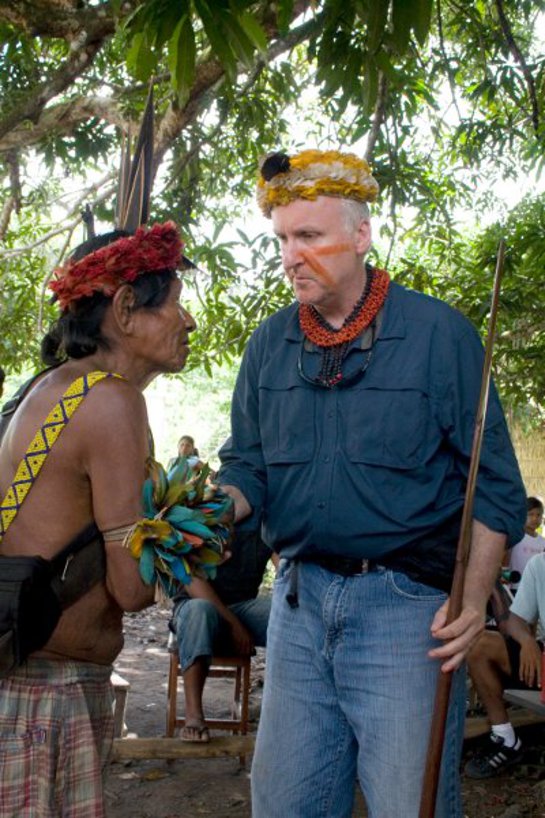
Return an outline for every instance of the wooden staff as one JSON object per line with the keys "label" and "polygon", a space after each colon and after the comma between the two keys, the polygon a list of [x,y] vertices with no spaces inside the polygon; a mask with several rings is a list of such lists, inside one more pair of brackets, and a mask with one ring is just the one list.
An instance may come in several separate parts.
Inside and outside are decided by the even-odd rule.
{"label": "wooden staff", "polygon": [[[477,411],[463,511],[447,617],[448,625],[460,615],[462,607],[465,573],[470,548],[472,529],[474,500],[490,385],[492,356],[498,309],[500,287],[504,264],[505,246],[503,238],[499,244],[484,360],[480,394]],[[420,805],[419,818],[434,818],[436,801],[452,678],[452,672],[440,672],[437,684]]]}

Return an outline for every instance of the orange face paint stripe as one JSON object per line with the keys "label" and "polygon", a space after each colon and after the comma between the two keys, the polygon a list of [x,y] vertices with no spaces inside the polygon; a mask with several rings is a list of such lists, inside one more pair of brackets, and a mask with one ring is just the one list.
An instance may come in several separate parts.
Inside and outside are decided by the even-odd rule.
{"label": "orange face paint stripe", "polygon": [[352,246],[348,243],[341,243],[325,246],[321,246],[314,248],[312,252],[316,255],[324,256],[329,255],[333,255],[350,250]]}
{"label": "orange face paint stripe", "polygon": [[313,252],[306,250],[301,250],[301,256],[311,269],[325,281],[325,283],[331,286],[335,283],[333,277],[329,272],[316,258]]}

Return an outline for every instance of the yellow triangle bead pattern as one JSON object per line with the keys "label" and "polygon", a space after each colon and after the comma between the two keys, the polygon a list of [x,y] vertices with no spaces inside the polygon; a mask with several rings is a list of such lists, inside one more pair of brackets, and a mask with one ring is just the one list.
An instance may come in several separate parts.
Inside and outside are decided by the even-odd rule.
{"label": "yellow triangle bead pattern", "polygon": [[0,541],[15,517],[38,475],[51,449],[70,419],[92,387],[103,379],[113,377],[123,377],[114,373],[94,371],[75,380],[68,388],[60,400],[51,411],[31,442],[24,457],[18,467],[13,481],[0,505]]}

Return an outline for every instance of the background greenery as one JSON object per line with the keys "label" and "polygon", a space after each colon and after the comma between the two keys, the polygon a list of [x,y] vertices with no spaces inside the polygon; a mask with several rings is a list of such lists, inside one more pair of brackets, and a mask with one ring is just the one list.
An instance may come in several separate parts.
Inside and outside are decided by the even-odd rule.
{"label": "background greenery", "polygon": [[220,364],[235,365],[253,327],[289,299],[274,245],[252,202],[258,158],[270,149],[347,146],[370,159],[382,191],[378,208],[375,256],[401,282],[449,300],[484,330],[499,237],[504,235],[508,245],[496,356],[496,379],[508,410],[528,423],[539,422],[544,387],[543,264],[545,253],[544,197],[540,180],[544,157],[544,0],[257,0],[109,0],[0,0],[0,360],[12,378],[37,363],[37,344],[44,325],[54,314],[43,293],[48,273],[69,248],[83,239],[79,216],[82,205],[92,203],[102,228],[113,221],[115,179],[121,135],[138,121],[150,77],[154,77],[157,116],[155,181],[152,220],[173,217],[184,227],[189,253],[204,271],[186,284],[188,297],[196,311],[200,327],[190,365],[202,377]]}

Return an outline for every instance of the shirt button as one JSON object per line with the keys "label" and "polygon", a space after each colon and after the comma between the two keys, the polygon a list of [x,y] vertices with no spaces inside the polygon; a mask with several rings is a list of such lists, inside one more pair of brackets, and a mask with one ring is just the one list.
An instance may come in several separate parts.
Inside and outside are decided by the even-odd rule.
{"label": "shirt button", "polygon": [[326,455],[325,457],[324,455],[323,462],[328,463],[330,461],[330,457]]}
{"label": "shirt button", "polygon": [[317,505],[318,508],[320,509],[324,509],[325,507],[325,503],[323,502],[319,502]]}

